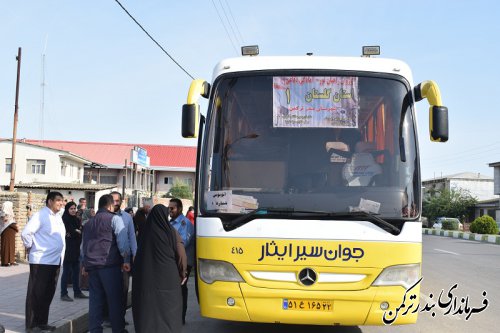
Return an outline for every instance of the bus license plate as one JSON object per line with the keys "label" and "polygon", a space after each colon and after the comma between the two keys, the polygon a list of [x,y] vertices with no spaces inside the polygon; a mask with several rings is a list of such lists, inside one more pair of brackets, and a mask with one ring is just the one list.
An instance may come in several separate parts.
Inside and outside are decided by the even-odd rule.
{"label": "bus license plate", "polygon": [[310,311],[323,311],[327,312],[333,310],[333,302],[331,301],[322,300],[302,299],[283,299],[282,306],[283,310],[287,310]]}

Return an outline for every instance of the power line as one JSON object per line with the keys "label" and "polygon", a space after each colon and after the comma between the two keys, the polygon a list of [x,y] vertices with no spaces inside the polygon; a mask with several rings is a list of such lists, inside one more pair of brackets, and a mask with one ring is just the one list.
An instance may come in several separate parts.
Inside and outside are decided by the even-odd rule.
{"label": "power line", "polygon": [[182,70],[192,79],[194,80],[194,77],[176,61],[159,43],[146,31],[143,27],[128,11],[120,2],[119,0],[115,0],[118,4],[127,14],[143,31],[166,55]]}
{"label": "power line", "polygon": [[239,54],[237,49],[228,31],[224,22],[223,21],[218,9],[217,8],[214,2],[214,0],[212,0],[212,3],[215,9],[220,21],[223,26],[226,33],[237,55]]}
{"label": "power line", "polygon": [[454,161],[449,161],[429,162],[421,161],[421,164],[424,165],[430,166],[434,168],[439,167],[443,167],[453,165],[461,166],[474,164],[475,165],[479,164],[483,165],[487,165],[490,163],[492,163],[492,159],[485,157],[474,157],[476,158],[471,158]]}
{"label": "power line", "polygon": [[436,162],[432,163],[428,162],[422,162],[421,165],[432,169],[439,168],[449,167],[451,166],[463,168],[466,166],[488,166],[488,164],[493,162],[488,162],[486,158],[473,158],[475,159],[470,159],[459,162],[461,163],[440,162],[442,163]]}
{"label": "power line", "polygon": [[[423,158],[421,159],[428,162],[437,161],[439,162],[446,161],[460,160],[465,158],[469,158],[472,156],[476,156],[498,151],[500,147],[499,148],[496,143],[494,144],[486,145],[482,147],[478,148],[474,148],[455,153],[452,155],[442,155],[441,157]],[[496,146],[497,147],[489,148],[492,146]]]}
{"label": "power line", "polygon": [[477,164],[482,162],[486,165],[490,163],[492,163],[493,159],[486,156],[481,156],[477,157],[463,158],[458,159],[455,161],[437,161],[433,162],[429,161],[421,161],[421,164],[430,165],[434,167],[441,166],[448,166],[454,164],[458,164],[461,166],[473,163]]}
{"label": "power line", "polygon": [[452,155],[448,154],[441,157],[425,158],[421,158],[421,166],[425,166],[429,169],[434,169],[441,168],[444,166],[449,166],[457,163],[461,167],[468,166],[487,165],[496,159],[492,158],[498,155],[500,147],[497,146],[500,141],[495,141],[489,144],[463,150]]}
{"label": "power line", "polygon": [[464,156],[458,155],[455,157],[449,157],[441,159],[435,158],[437,159],[423,159],[423,161],[430,163],[445,163],[457,161],[469,160],[473,157],[477,159],[486,158],[491,158],[491,152],[493,152],[497,155],[500,151],[499,150],[500,148],[495,148],[490,150],[482,152],[472,153]]}
{"label": "power line", "polygon": [[[226,21],[228,24],[237,43],[241,43],[241,41],[239,40],[234,28],[233,29],[233,25],[230,20],[227,14],[223,4],[222,5],[222,0],[219,0],[219,4],[226,19]],[[227,2],[226,3],[227,5]]]}
{"label": "power line", "polygon": [[242,44],[246,44],[244,42],[244,39],[238,27],[236,20],[235,20],[230,6],[227,0],[225,0],[226,5],[228,8],[230,15],[238,33],[241,40]]}
{"label": "power line", "polygon": [[439,159],[451,157],[455,157],[462,154],[469,155],[466,153],[471,152],[477,152],[486,148],[494,146],[498,146],[500,144],[500,140],[496,141],[493,141],[493,142],[486,145],[481,145],[475,146],[471,148],[459,150],[461,151],[457,153],[455,152],[447,154],[439,154],[439,156],[434,157],[430,157],[427,159],[432,159],[437,158]]}

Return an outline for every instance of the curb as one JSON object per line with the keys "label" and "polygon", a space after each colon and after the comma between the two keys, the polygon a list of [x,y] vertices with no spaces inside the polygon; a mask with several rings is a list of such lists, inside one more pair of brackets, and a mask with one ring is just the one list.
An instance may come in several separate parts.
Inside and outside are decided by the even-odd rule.
{"label": "curb", "polygon": [[51,325],[57,326],[54,332],[59,333],[79,333],[88,332],[88,310],[83,310],[75,315],[77,316],[70,319],[63,319],[56,322]]}
{"label": "curb", "polygon": [[458,231],[440,230],[436,229],[422,228],[422,234],[442,236],[462,239],[482,242],[500,245],[500,235],[489,235],[477,234],[468,232]]}
{"label": "curb", "polygon": [[[88,308],[87,310],[83,310],[77,313],[73,318],[67,319],[62,319],[51,324],[52,325],[56,326],[55,333],[81,333],[88,332]],[[127,305],[128,309],[131,305],[131,290],[129,290],[128,294]]]}

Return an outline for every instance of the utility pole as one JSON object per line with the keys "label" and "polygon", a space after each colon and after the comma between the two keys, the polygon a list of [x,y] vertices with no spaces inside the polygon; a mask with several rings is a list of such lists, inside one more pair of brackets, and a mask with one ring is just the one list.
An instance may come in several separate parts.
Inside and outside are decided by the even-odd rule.
{"label": "utility pole", "polygon": [[127,159],[125,159],[124,168],[124,173],[122,177],[122,199],[126,198],[125,197],[126,180],[127,176]]}
{"label": "utility pole", "polygon": [[14,119],[13,130],[12,147],[11,170],[11,175],[9,191],[12,192],[14,191],[15,177],[16,165],[15,161],[16,153],[17,129],[18,117],[18,105],[19,89],[20,77],[21,55],[21,46],[18,49],[18,55],[16,59],[18,63],[17,66],[17,78],[16,85],[15,106]]}

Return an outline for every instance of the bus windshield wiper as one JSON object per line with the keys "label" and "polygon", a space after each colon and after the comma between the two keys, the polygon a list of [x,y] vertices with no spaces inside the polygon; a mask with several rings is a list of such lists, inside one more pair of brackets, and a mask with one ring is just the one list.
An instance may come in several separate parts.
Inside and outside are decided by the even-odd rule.
{"label": "bus windshield wiper", "polygon": [[289,207],[261,207],[244,214],[225,224],[225,229],[228,231],[236,229],[253,220],[255,216],[263,215],[264,216],[274,215],[287,216],[297,216],[305,217],[309,216],[332,217],[336,219],[343,218],[347,218],[351,219],[356,218],[362,218],[371,222],[392,234],[397,235],[402,231],[399,228],[377,216],[378,215],[365,211],[343,212],[313,211],[303,210],[299,210]]}
{"label": "bus windshield wiper", "polygon": [[365,211],[355,211],[351,212],[343,212],[335,213],[334,216],[339,217],[362,218],[368,218],[368,221],[371,222],[385,230],[390,232],[391,234],[398,235],[401,231],[399,228],[377,216],[376,214]]}
{"label": "bus windshield wiper", "polygon": [[238,217],[225,225],[226,230],[233,230],[247,223],[252,220],[255,216],[260,215],[278,215],[289,216],[299,214],[305,216],[331,216],[332,213],[320,211],[315,211],[297,210],[291,207],[262,207],[251,211]]}

